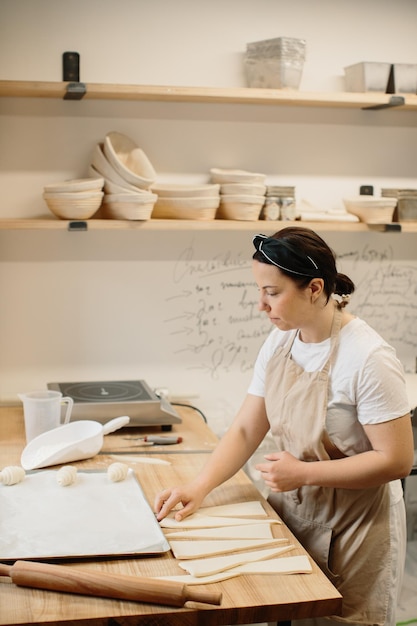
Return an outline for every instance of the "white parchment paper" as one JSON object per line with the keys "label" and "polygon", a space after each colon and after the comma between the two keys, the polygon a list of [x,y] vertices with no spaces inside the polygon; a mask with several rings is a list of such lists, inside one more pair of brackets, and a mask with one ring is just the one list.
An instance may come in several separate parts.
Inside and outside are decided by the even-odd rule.
{"label": "white parchment paper", "polygon": [[126,480],[112,483],[105,472],[78,472],[76,483],[62,488],[57,482],[55,470],[43,470],[27,475],[23,482],[10,486],[0,485],[0,560],[44,558],[100,556],[161,553],[169,550],[169,545],[146,499],[133,471],[129,470]]}

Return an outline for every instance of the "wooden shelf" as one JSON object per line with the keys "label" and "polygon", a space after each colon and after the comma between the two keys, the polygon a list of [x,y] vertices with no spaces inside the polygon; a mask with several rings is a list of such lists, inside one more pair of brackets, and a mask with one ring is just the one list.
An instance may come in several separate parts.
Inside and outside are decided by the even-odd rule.
{"label": "wooden shelf", "polygon": [[[87,83],[81,99],[212,103],[249,104],[365,109],[380,108],[389,108],[392,95],[372,92],[360,93],[335,92],[321,93],[270,89],[236,88],[192,87],[148,85],[127,85]],[[354,232],[392,229],[391,225],[378,227],[361,223],[343,222],[300,222],[262,221],[252,222],[220,220],[204,221],[176,220],[150,220],[145,222],[93,219],[86,222],[88,230],[192,230],[223,231],[228,230],[257,231],[271,233],[290,224],[307,226],[320,231],[339,231]],[[47,98],[64,99],[67,94],[68,82],[16,81],[1,80],[0,85],[0,97],[35,98]],[[42,217],[40,218],[0,218],[0,230],[84,230],[70,221]],[[417,95],[402,95],[404,103],[394,109],[417,111]],[[401,232],[417,232],[417,222],[401,224]]]}
{"label": "wooden shelf", "polygon": [[[336,221],[331,222],[317,221],[312,222],[304,221],[269,221],[265,220],[255,221],[215,220],[208,221],[188,220],[163,220],[156,219],[145,221],[114,220],[92,219],[84,221],[73,221],[50,218],[1,218],[0,223],[0,230],[63,230],[76,231],[118,230],[173,231],[188,230],[211,231],[254,231],[268,233],[272,233],[287,226],[304,226],[313,230],[341,232],[391,231],[397,224],[379,225],[370,225],[363,223],[342,222]],[[417,232],[417,222],[405,222],[401,225],[401,232]],[[86,228],[81,227],[86,224]]]}
{"label": "wooden shelf", "polygon": [[[366,109],[370,107],[388,107],[392,94],[386,94],[371,92],[361,93],[339,92],[305,92],[286,90],[246,88],[185,87],[179,86],[127,85],[88,83],[83,99],[154,101],[208,103],[255,104],[315,107],[348,108]],[[64,98],[67,92],[68,83],[60,82],[25,81],[13,81],[1,80],[0,85],[0,97],[39,98]],[[399,110],[412,110],[417,111],[417,95],[402,94],[404,104],[394,107]]]}

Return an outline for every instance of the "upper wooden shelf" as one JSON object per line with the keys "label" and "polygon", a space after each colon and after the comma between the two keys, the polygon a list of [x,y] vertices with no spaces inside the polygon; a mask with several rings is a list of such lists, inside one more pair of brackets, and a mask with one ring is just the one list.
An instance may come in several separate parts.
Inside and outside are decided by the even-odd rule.
{"label": "upper wooden shelf", "polygon": [[[87,99],[153,101],[166,101],[183,102],[260,104],[317,107],[348,108],[366,109],[375,107],[382,108],[391,107],[390,102],[393,95],[373,92],[360,93],[342,92],[308,92],[272,89],[195,87],[145,85],[120,85],[116,84],[80,83],[85,86],[86,91],[82,98]],[[0,97],[64,98],[67,94],[68,82],[13,81],[1,80],[0,85]],[[417,95],[401,94],[404,103],[394,108],[402,110],[417,110]]]}

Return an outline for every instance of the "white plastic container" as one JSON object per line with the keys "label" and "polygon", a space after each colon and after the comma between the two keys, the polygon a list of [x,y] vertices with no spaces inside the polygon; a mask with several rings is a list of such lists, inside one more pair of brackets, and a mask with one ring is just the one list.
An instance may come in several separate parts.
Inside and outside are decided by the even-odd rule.
{"label": "white plastic container", "polygon": [[345,87],[347,92],[367,92],[369,91],[386,93],[387,89],[391,66],[391,63],[375,62],[363,62],[351,65],[344,68],[345,74]]}
{"label": "white plastic container", "polygon": [[305,58],[305,40],[285,37],[281,37],[262,41],[248,43],[245,58],[245,68],[246,76],[249,87],[256,88],[299,89]]}
{"label": "white plastic container", "polygon": [[398,94],[402,93],[409,94],[417,94],[417,64],[402,64],[398,63],[392,65],[388,86],[388,92]]}

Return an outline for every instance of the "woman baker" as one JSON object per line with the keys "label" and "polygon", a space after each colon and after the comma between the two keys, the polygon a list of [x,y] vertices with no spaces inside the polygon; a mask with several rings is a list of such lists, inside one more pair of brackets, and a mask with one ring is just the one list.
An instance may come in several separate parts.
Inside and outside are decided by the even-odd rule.
{"label": "woman baker", "polygon": [[[259,291],[259,308],[266,313],[274,327],[259,353],[248,392],[233,422],[199,475],[189,484],[166,489],[156,496],[155,509],[159,520],[180,503],[184,506],[174,514],[178,521],[196,511],[207,494],[242,468],[270,430],[277,452],[265,455],[265,461],[256,466],[269,490],[268,501],[344,597],[342,617],[333,616],[333,621],[365,625],[395,626],[395,613],[404,568],[406,535],[405,510],[400,479],[409,475],[413,461],[413,441],[409,405],[402,368],[393,348],[363,320],[344,309],[355,286],[346,275],[338,273],[334,253],[314,231],[299,227],[288,227],[269,237],[258,235],[254,238],[253,272]],[[332,624],[331,619],[302,622]]]}

